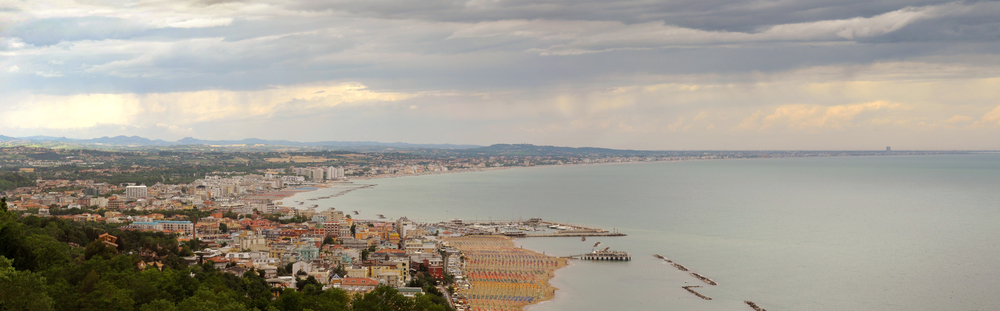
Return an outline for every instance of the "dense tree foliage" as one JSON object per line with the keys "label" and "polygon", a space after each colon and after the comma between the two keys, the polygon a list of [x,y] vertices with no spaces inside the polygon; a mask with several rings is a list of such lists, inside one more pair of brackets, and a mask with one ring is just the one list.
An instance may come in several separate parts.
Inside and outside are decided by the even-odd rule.
{"label": "dense tree foliage", "polygon": [[[339,289],[325,289],[313,276],[300,281],[291,289],[272,288],[263,277],[261,271],[249,271],[240,276],[215,270],[211,264],[187,266],[181,258],[201,245],[197,240],[179,244],[175,236],[152,232],[124,231],[103,224],[68,221],[56,217],[43,218],[32,215],[21,217],[6,210],[6,203],[0,200],[0,310],[51,310],[55,311],[92,310],[148,311],[157,310],[291,311],[388,310],[448,310],[440,299],[431,299],[430,295],[407,298],[391,288],[383,287],[368,294],[351,296]],[[150,266],[144,270],[139,268],[142,262],[155,260],[165,263],[162,271]],[[117,237],[116,246],[102,242],[98,237],[106,232]]]}
{"label": "dense tree foliage", "polygon": [[35,181],[16,173],[11,174],[0,174],[0,191],[5,191],[14,189],[20,187],[28,187],[36,185]]}

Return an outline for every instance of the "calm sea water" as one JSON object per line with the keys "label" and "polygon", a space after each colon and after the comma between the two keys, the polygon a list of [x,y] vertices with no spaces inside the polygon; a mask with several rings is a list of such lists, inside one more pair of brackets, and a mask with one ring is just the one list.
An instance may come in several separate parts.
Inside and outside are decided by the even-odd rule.
{"label": "calm sea water", "polygon": [[[568,310],[751,310],[741,301],[750,300],[769,310],[1000,310],[1000,192],[1000,154],[970,155],[807,158],[705,161],[530,168],[362,181],[378,186],[330,199],[307,202],[348,211],[361,210],[360,218],[372,218],[376,214],[433,222],[450,219],[509,219],[539,217],[550,220],[592,225],[629,234],[619,238],[528,238],[517,241],[523,247],[558,255],[588,253],[595,242],[634,254],[631,262],[575,262],[557,272],[553,284],[560,288],[554,300],[531,307],[531,311]],[[708,286],[651,255],[660,254],[718,282],[719,286]],[[686,285],[704,285],[696,290],[714,299],[705,301],[680,288]],[[330,189],[296,195],[293,200],[329,195]]]}

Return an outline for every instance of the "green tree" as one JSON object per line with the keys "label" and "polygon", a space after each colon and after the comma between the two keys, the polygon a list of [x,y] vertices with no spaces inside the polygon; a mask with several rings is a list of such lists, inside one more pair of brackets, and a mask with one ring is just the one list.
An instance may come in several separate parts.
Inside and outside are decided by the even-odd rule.
{"label": "green tree", "polygon": [[298,292],[294,289],[286,288],[281,294],[279,298],[275,300],[273,305],[280,311],[303,311],[303,294]]}
{"label": "green tree", "polygon": [[147,304],[141,306],[139,310],[142,311],[178,311],[174,303],[168,300],[159,299],[151,302]]}
{"label": "green tree", "polygon": [[95,240],[88,244],[85,250],[85,259],[89,260],[95,256],[100,256],[106,259],[111,259],[115,254],[116,250],[110,247],[101,240]]}
{"label": "green tree", "polygon": [[[311,291],[307,288],[304,292],[303,301],[303,308],[316,311],[341,311],[346,310],[350,299],[347,293],[341,289],[333,288],[335,289],[323,290],[317,290]],[[311,284],[308,288],[315,288]]]}
{"label": "green tree", "polygon": [[228,233],[228,227],[227,225],[223,223],[224,224],[219,224],[219,231],[223,233]]}
{"label": "green tree", "polygon": [[379,287],[363,295],[356,297],[352,304],[354,311],[398,311],[411,310],[414,306],[414,301],[400,294],[397,290],[387,286],[379,286]]}
{"label": "green tree", "polygon": [[[321,289],[322,288],[322,284],[317,281],[314,276],[308,276],[306,279],[302,280],[297,280],[296,285],[296,287],[298,291],[303,291],[307,285],[312,285],[316,286]],[[300,270],[301,274],[305,274],[304,272]]]}
{"label": "green tree", "polygon": [[21,310],[32,311],[53,310],[53,300],[46,294],[45,279],[38,274],[27,271],[17,271],[13,266],[13,260],[0,256],[0,290],[0,310]]}
{"label": "green tree", "polygon": [[418,311],[447,311],[449,308],[445,306],[438,303],[434,298],[438,296],[426,294],[418,294],[414,300],[414,306],[413,310]]}
{"label": "green tree", "polygon": [[203,285],[196,291],[194,295],[185,299],[177,305],[177,310],[194,311],[240,311],[247,310],[246,306],[238,301],[235,293],[228,289],[223,287],[218,287],[211,289]]}

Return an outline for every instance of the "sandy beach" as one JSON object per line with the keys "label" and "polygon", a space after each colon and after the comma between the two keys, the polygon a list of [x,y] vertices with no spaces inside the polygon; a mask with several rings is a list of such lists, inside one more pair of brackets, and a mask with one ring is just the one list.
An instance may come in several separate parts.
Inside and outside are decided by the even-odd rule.
{"label": "sandy beach", "polygon": [[566,259],[547,256],[536,252],[517,247],[510,238],[499,236],[472,236],[468,237],[446,238],[445,241],[462,252],[466,259],[467,264],[464,269],[465,275],[471,285],[470,289],[461,291],[467,298],[471,311],[502,311],[523,310],[525,306],[552,299],[557,289],[549,284],[549,280],[554,277],[554,271],[567,265]]}

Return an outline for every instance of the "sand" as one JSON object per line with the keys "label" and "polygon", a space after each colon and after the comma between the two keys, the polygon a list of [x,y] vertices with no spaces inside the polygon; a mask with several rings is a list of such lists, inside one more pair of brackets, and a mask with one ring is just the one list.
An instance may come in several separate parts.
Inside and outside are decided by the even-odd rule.
{"label": "sand", "polygon": [[500,311],[523,310],[525,306],[551,299],[557,289],[547,282],[554,276],[554,271],[567,265],[566,259],[547,256],[536,252],[516,247],[509,237],[498,236],[474,236],[444,239],[452,246],[461,251],[466,258],[466,265],[463,272],[471,285],[471,289],[459,291],[467,298],[471,311]]}

